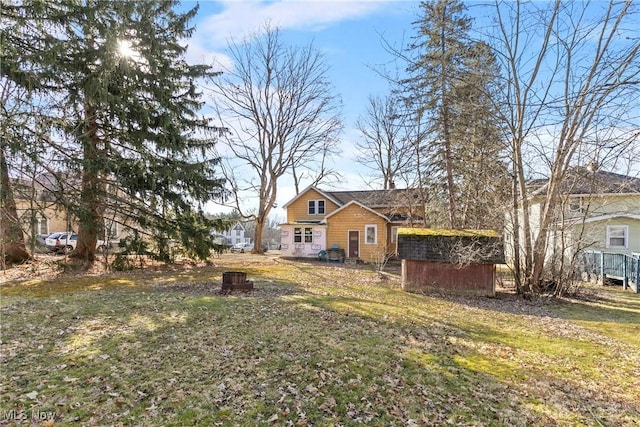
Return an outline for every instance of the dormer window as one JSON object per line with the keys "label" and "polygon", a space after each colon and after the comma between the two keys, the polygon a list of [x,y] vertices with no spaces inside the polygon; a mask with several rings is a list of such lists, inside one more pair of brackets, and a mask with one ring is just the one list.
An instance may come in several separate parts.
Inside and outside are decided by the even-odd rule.
{"label": "dormer window", "polygon": [[577,198],[569,200],[569,211],[575,213],[582,213],[583,211],[583,203],[582,198]]}
{"label": "dormer window", "polygon": [[309,200],[308,203],[308,214],[311,215],[324,215],[325,213],[325,200]]}

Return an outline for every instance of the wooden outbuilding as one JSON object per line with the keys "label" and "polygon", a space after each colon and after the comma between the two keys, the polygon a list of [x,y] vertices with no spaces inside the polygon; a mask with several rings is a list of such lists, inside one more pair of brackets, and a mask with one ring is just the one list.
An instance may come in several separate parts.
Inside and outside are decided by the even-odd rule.
{"label": "wooden outbuilding", "polygon": [[504,247],[502,239],[494,230],[462,230],[411,228],[400,228],[398,232],[397,251],[402,263],[402,289],[409,292],[427,292],[431,291],[454,294],[485,296],[495,296],[496,264],[504,263]]}

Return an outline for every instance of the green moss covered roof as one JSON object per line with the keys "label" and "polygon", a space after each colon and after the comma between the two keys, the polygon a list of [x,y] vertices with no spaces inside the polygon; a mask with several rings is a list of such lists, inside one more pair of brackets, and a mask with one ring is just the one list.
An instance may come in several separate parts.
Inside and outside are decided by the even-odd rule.
{"label": "green moss covered roof", "polygon": [[421,228],[399,228],[397,232],[398,235],[413,236],[464,236],[471,237],[475,236],[488,237],[499,237],[499,234],[493,230],[485,230],[465,229],[461,230],[447,229]]}

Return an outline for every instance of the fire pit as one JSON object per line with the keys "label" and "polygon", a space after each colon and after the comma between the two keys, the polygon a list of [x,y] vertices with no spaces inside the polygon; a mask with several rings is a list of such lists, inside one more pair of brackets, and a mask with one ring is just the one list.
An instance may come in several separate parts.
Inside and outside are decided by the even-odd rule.
{"label": "fire pit", "polygon": [[223,272],[222,285],[222,290],[253,290],[253,282],[248,280],[247,279],[247,275],[245,272],[233,271],[228,272]]}

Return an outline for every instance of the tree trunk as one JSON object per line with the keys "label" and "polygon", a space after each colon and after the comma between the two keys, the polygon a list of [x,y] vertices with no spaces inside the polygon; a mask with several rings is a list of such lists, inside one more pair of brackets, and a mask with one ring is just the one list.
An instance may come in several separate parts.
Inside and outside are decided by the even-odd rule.
{"label": "tree trunk", "polygon": [[262,254],[265,252],[262,249],[262,235],[265,224],[266,217],[262,216],[258,216],[256,219],[256,223],[254,239],[254,247],[251,253]]}
{"label": "tree trunk", "polygon": [[552,168],[551,174],[548,181],[547,194],[544,203],[540,223],[540,228],[535,240],[533,248],[533,258],[530,285],[535,292],[537,293],[545,271],[546,258],[549,241],[549,234],[554,228],[553,224],[555,219],[557,202],[559,195],[559,188],[560,182],[563,178],[564,172],[561,165],[561,161],[556,160]]}
{"label": "tree trunk", "polygon": [[84,262],[84,267],[88,268],[95,260],[95,256],[98,234],[101,225],[100,198],[98,193],[99,189],[98,161],[99,137],[97,133],[98,127],[95,108],[90,103],[85,101],[85,135],[81,136],[83,148],[83,166],[80,205],[78,239],[76,248],[72,254],[73,258]]}
{"label": "tree trunk", "polygon": [[[516,181],[518,186],[516,195],[520,200],[519,204],[522,210],[522,236],[518,236],[524,241],[524,248],[523,252],[524,262],[524,271],[521,271],[519,279],[522,286],[520,290],[522,293],[527,294],[531,292],[531,284],[532,260],[533,246],[531,236],[531,225],[529,211],[529,203],[526,185],[526,180],[524,170],[524,163],[522,157],[522,139],[518,138],[514,142],[514,168],[516,175]],[[513,215],[519,215],[516,209]],[[516,243],[520,244],[521,240]]]}
{"label": "tree trunk", "polygon": [[445,57],[447,50],[446,41],[445,26],[441,25],[441,62],[441,89],[442,103],[441,108],[443,132],[444,152],[445,168],[447,183],[449,218],[449,225],[452,230],[458,227],[456,215],[456,201],[454,183],[454,177],[451,142],[451,133],[449,119],[450,114],[447,81],[448,71],[446,70]]}
{"label": "tree trunk", "polygon": [[27,261],[32,258],[25,247],[23,232],[19,222],[16,205],[9,179],[8,168],[5,156],[5,147],[0,148],[0,229],[2,233],[0,240],[2,247],[2,265],[10,265]]}
{"label": "tree trunk", "polygon": [[517,293],[522,294],[523,290],[521,250],[520,249],[520,221],[518,213],[519,202],[518,193],[518,179],[514,173],[512,185],[513,185],[512,203],[513,202],[511,215],[512,229],[513,258],[512,265],[514,273],[514,277]]}

